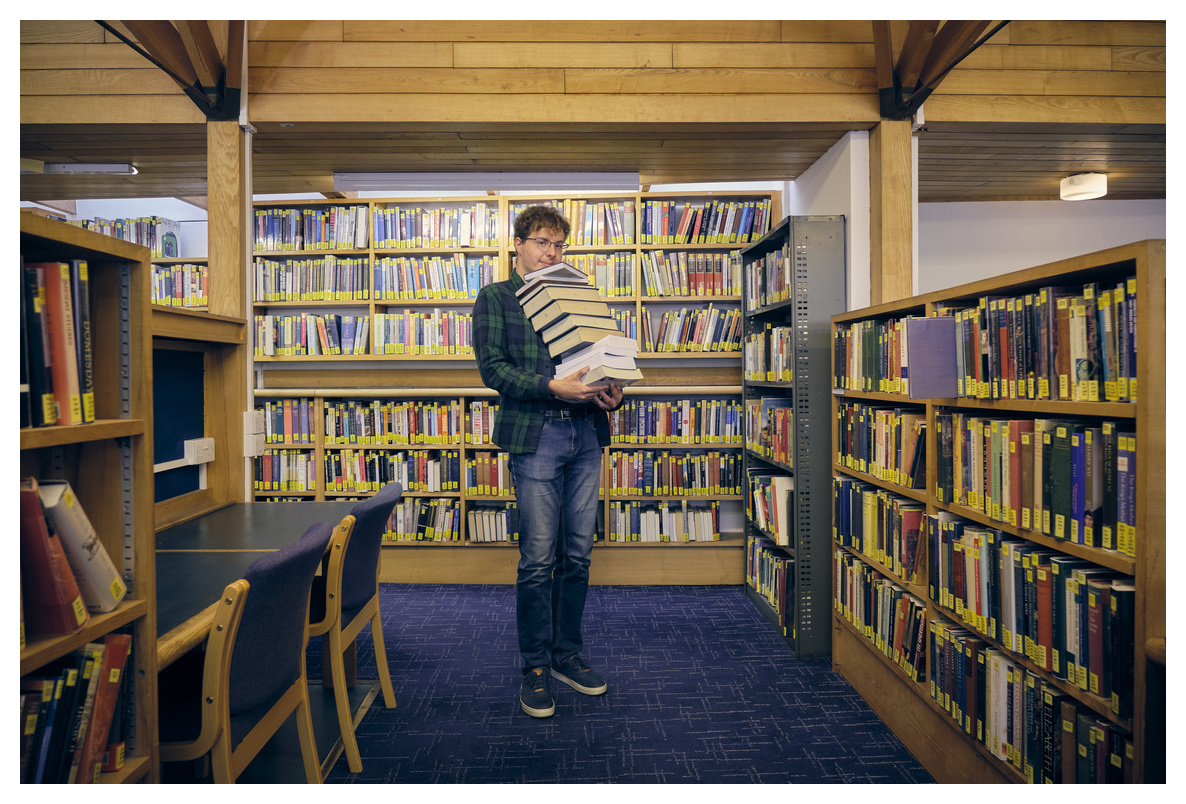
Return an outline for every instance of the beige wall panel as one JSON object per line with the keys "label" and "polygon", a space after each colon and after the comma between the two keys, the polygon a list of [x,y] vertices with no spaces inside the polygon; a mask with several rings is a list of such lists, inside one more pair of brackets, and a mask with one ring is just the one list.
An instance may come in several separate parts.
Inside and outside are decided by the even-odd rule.
{"label": "beige wall panel", "polygon": [[757,95],[737,96],[638,95],[598,96],[515,95],[506,97],[482,95],[420,95],[416,94],[362,95],[261,95],[252,97],[251,117],[254,122],[338,119],[371,122],[422,120],[442,122],[521,122],[529,108],[531,117],[542,124],[573,121],[694,123],[727,122],[744,119],[750,122],[808,122],[869,123],[880,119],[876,95]]}
{"label": "beige wall panel", "polygon": [[155,95],[117,96],[103,95],[89,96],[39,96],[22,98],[20,106],[21,123],[77,125],[81,121],[94,125],[113,123],[148,124],[205,123],[205,117],[195,104],[177,90],[177,94],[172,96]]}
{"label": "beige wall panel", "polygon": [[20,70],[56,70],[71,65],[85,66],[94,69],[127,69],[150,68],[155,69],[148,60],[124,43],[113,44],[58,44],[22,45],[20,49]]}
{"label": "beige wall panel", "polygon": [[444,38],[457,42],[642,42],[719,41],[731,42],[779,41],[779,23],[775,21],[729,20],[697,21],[626,21],[604,20],[580,21],[565,20],[531,21],[518,20],[454,21],[404,20],[400,21],[347,21],[343,23],[345,41],[440,41]]}
{"label": "beige wall panel", "polygon": [[1017,70],[1021,69],[1038,70],[1100,70],[1123,69],[1114,66],[1111,49],[1103,46],[1086,47],[1064,46],[1039,46],[1019,47],[984,45],[976,50],[958,65],[955,72],[966,70]]}
{"label": "beige wall panel", "polygon": [[106,31],[92,20],[51,20],[47,21],[29,20],[20,20],[20,44],[43,43],[68,43],[72,44],[104,42]]}
{"label": "beige wall panel", "polygon": [[248,43],[248,64],[251,68],[272,67],[346,68],[352,67],[453,67],[453,47],[452,43],[405,43],[396,49],[384,43],[368,43],[258,41]]}
{"label": "beige wall panel", "polygon": [[956,69],[948,75],[936,91],[935,95],[977,95],[1021,96],[1072,95],[1136,97],[1165,97],[1165,74],[1144,72],[1048,71],[1026,70],[970,70]]}
{"label": "beige wall panel", "polygon": [[[315,94],[322,93],[350,94],[379,92],[389,90],[405,93],[465,93],[488,94],[555,93],[565,92],[563,71],[557,70],[461,70],[434,68],[372,68],[307,69],[251,68],[248,83],[252,92],[261,95],[273,93]],[[253,93],[253,104],[258,95]]]}
{"label": "beige wall panel", "polygon": [[565,91],[570,94],[589,93],[624,94],[647,93],[669,94],[674,93],[699,94],[796,94],[875,93],[877,88],[873,70],[843,70],[700,69],[694,70],[566,70]]}
{"label": "beige wall panel", "polygon": [[1034,122],[1099,124],[1152,124],[1163,125],[1167,122],[1165,98],[1115,98],[1080,96],[1014,97],[947,95],[935,94],[926,101],[926,117],[929,122]]}
{"label": "beige wall panel", "polygon": [[1014,20],[1008,24],[1013,45],[1117,45],[1140,46],[1164,46],[1166,42],[1166,22],[1116,21],[1052,21]]}
{"label": "beige wall panel", "polygon": [[870,21],[858,20],[814,20],[806,21],[784,20],[780,22],[781,30],[780,41],[788,42],[872,42],[872,25]]}
{"label": "beige wall panel", "polygon": [[852,43],[822,44],[816,43],[758,44],[678,43],[673,46],[673,66],[677,68],[716,67],[773,68],[803,68],[818,67],[841,68],[874,68],[872,44]]}
{"label": "beige wall panel", "polygon": [[343,41],[343,25],[342,21],[317,20],[259,20],[247,22],[248,41]]}
{"label": "beige wall panel", "polygon": [[1162,47],[1112,47],[1111,51],[1112,59],[1112,69],[1133,71],[1145,70],[1165,72],[1166,67],[1166,49]]}
{"label": "beige wall panel", "polygon": [[21,94],[33,96],[60,95],[85,95],[89,96],[114,95],[158,95],[175,93],[184,98],[181,88],[160,69],[148,65],[147,69],[77,70],[21,70],[20,77]]}
{"label": "beige wall panel", "polygon": [[672,49],[680,46],[664,43],[536,43],[528,49],[517,43],[460,42],[452,45],[455,56],[454,66],[458,68],[483,68],[496,67],[529,68],[549,67],[554,68],[578,67],[591,68],[669,68],[673,64]]}

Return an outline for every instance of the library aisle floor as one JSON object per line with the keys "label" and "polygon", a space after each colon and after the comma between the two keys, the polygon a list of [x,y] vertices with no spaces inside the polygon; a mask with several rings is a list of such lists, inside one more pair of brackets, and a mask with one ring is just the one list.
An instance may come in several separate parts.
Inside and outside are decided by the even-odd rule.
{"label": "library aisle floor", "polygon": [[[545,721],[526,717],[519,708],[513,587],[382,584],[384,630],[398,706],[388,711],[376,700],[357,729],[364,770],[351,775],[341,758],[325,778],[327,783],[461,784],[466,783],[931,783],[932,779],[841,677],[831,671],[828,657],[797,660],[737,587],[591,586],[586,612],[586,659],[608,677],[610,692],[589,698],[555,682],[556,714]],[[359,678],[374,678],[374,654],[367,629],[358,643]],[[309,676],[320,672],[320,644],[310,644]]]}

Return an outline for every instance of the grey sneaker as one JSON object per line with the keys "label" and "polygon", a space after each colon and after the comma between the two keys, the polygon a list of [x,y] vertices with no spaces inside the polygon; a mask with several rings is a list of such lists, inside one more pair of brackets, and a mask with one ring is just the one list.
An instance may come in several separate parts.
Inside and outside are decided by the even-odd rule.
{"label": "grey sneaker", "polygon": [[606,681],[586,664],[579,654],[575,654],[562,662],[551,668],[551,675],[576,690],[587,695],[600,695],[605,693],[608,689]]}
{"label": "grey sneaker", "polygon": [[538,718],[548,717],[554,714],[555,708],[554,700],[550,691],[548,675],[543,667],[531,668],[525,675],[521,686],[520,699],[522,710],[530,716]]}

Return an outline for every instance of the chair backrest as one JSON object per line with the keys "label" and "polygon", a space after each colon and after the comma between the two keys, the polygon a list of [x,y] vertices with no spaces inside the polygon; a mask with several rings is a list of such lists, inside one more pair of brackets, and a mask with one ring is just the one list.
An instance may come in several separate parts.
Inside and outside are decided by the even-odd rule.
{"label": "chair backrest", "polygon": [[310,590],[315,572],[326,550],[332,530],[330,523],[320,522],[311,526],[298,541],[278,551],[264,555],[249,566],[244,575],[250,586],[234,646],[229,677],[229,710],[232,717],[258,709],[270,708],[300,675],[304,656]]}
{"label": "chair backrest", "polygon": [[375,585],[382,538],[388,520],[402,493],[402,485],[396,481],[384,486],[378,493],[354,506],[351,510],[355,522],[344,559],[341,606],[349,621],[348,614],[360,608],[368,602],[375,593]]}

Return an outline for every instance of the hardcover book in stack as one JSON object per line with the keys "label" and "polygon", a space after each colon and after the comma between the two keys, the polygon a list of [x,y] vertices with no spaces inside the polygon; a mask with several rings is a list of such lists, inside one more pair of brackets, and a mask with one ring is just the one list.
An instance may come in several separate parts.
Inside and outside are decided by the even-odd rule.
{"label": "hardcover book in stack", "polygon": [[628,385],[642,379],[642,375],[635,365],[637,342],[621,333],[608,306],[583,273],[567,263],[560,263],[526,274],[524,286],[516,292],[521,306],[535,330],[541,334],[552,357],[557,363],[555,376],[562,379],[587,366],[590,370],[581,378],[585,385]]}

